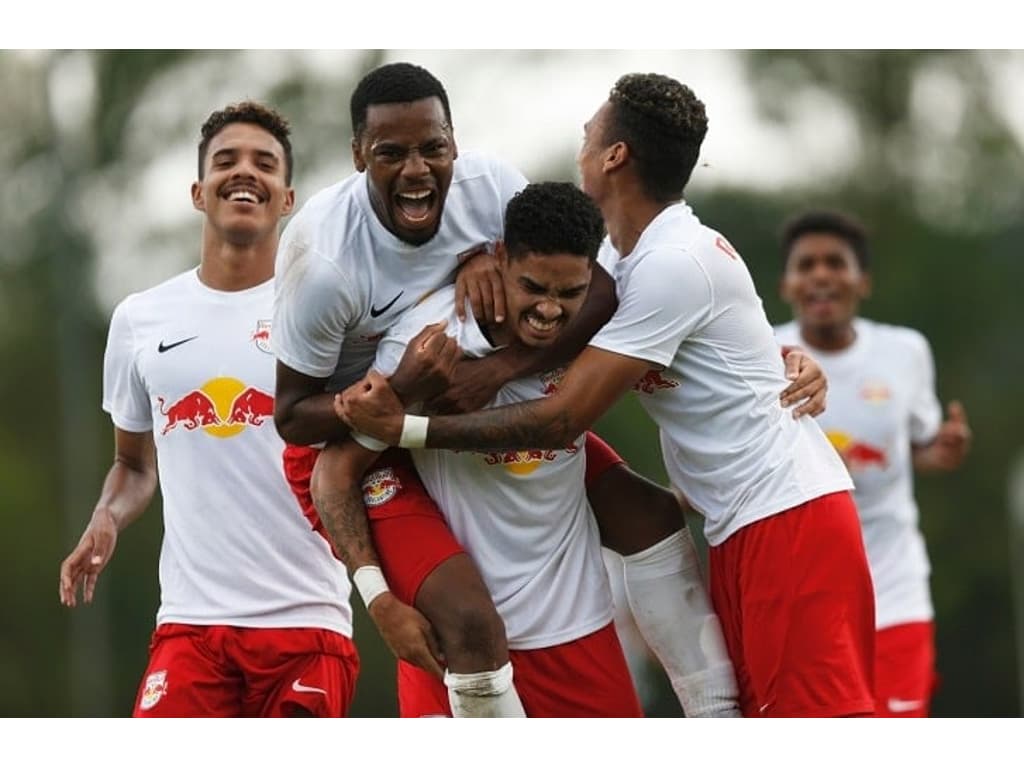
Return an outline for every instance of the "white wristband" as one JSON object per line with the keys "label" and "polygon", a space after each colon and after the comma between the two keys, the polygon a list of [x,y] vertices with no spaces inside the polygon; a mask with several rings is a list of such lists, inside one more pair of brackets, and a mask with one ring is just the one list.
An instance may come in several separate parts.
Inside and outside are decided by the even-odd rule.
{"label": "white wristband", "polygon": [[353,430],[350,435],[352,439],[368,450],[376,452],[382,452],[391,447],[386,443],[363,433]]}
{"label": "white wristband", "polygon": [[399,447],[406,448],[421,448],[425,447],[427,436],[429,421],[429,417],[410,415],[405,415],[401,435],[399,441]]}
{"label": "white wristband", "polygon": [[383,593],[390,591],[387,583],[380,568],[376,566],[362,566],[353,573],[352,580],[360,594],[365,605],[368,609],[372,601]]}

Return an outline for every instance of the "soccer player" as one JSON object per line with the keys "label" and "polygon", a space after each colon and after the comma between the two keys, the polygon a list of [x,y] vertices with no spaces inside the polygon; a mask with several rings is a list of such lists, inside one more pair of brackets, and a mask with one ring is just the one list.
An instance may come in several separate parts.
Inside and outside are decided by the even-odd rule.
{"label": "soccer player", "polygon": [[[589,464],[583,433],[556,450],[487,452],[413,451],[414,465],[451,528],[452,547],[463,546],[478,566],[506,628],[517,688],[528,716],[640,716],[641,710],[612,621],[613,603],[602,559],[598,527],[587,501],[584,479]],[[378,347],[374,369],[387,376],[396,368],[410,340],[428,323],[446,322],[445,329],[467,356],[481,357],[517,341],[531,347],[549,347],[583,305],[592,273],[591,268],[603,235],[601,214],[587,196],[569,183],[530,184],[508,203],[504,244],[498,247],[507,312],[502,323],[478,323],[469,312],[464,323],[455,312],[455,288],[450,286],[435,292],[393,326]],[[423,716],[449,714],[444,686],[434,676],[405,664],[400,670],[406,713]],[[319,481],[328,484],[342,478],[358,493],[363,472],[377,458],[371,441],[365,449],[351,442],[326,449],[333,466]],[[510,382],[499,391],[494,404],[521,401],[556,391],[560,373],[557,369]],[[372,474],[362,484],[370,507],[380,481]]]}
{"label": "soccer player", "polygon": [[945,422],[935,391],[934,362],[928,341],[917,330],[878,323],[859,316],[860,304],[869,296],[871,287],[869,243],[863,226],[852,217],[836,211],[811,210],[794,217],[784,227],[782,238],[784,269],[780,286],[782,298],[792,306],[795,320],[775,328],[779,340],[812,348],[830,380],[830,407],[818,420],[855,479],[855,496],[875,592],[876,608],[875,705],[877,716],[926,717],[936,679],[933,610],[928,581],[930,567],[913,492],[913,471],[951,471],[961,464],[970,448],[971,434],[963,405],[951,401]]}
{"label": "soccer player", "polygon": [[569,367],[556,392],[545,398],[459,415],[409,416],[385,379],[374,372],[336,397],[337,413],[354,428],[390,445],[487,451],[529,448],[542,450],[562,448],[632,388],[661,429],[661,442],[669,478],[705,518],[712,595],[736,672],[745,716],[829,716],[871,714],[875,603],[848,472],[813,419],[797,419],[780,404],[778,393],[786,385],[777,344],[743,260],[724,236],[702,224],[682,198],[708,126],[703,103],[683,84],[660,74],[622,76],[588,124],[578,160],[584,189],[601,208],[609,235],[598,259],[617,280],[618,309]]}
{"label": "soccer player", "polygon": [[163,499],[164,534],[159,565],[161,599],[148,665],[134,705],[134,716],[342,716],[349,710],[359,666],[352,636],[349,581],[327,545],[301,518],[280,466],[283,443],[272,426],[274,369],[272,342],[273,272],[280,222],[294,206],[289,125],[277,112],[256,103],[246,102],[212,113],[202,127],[198,153],[198,179],[190,188],[194,207],[204,215],[199,267],[123,300],[113,312],[105,355],[103,406],[114,422],[115,457],[90,521],[76,547],[61,565],[59,591],[62,604],[75,607],[80,587],[86,603],[93,599],[97,578],[112,557],[120,532],[144,512],[159,485]]}

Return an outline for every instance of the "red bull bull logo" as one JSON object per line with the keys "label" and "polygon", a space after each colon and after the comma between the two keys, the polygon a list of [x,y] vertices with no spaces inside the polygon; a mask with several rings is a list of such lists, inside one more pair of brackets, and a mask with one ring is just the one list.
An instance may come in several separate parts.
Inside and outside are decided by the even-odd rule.
{"label": "red bull bull logo", "polygon": [[257,329],[251,334],[251,339],[261,351],[272,355],[271,338],[271,320],[257,320]]}
{"label": "red bull bull logo", "polygon": [[879,382],[867,382],[861,388],[859,394],[862,399],[868,402],[877,404],[886,402],[891,399],[891,392],[889,388],[885,383]]}
{"label": "red bull bull logo", "polygon": [[655,369],[651,369],[633,385],[633,391],[645,394],[653,394],[655,391],[675,388],[679,386],[680,382],[676,380],[664,377],[661,372]]}
{"label": "red bull bull logo", "polygon": [[189,431],[200,429],[214,437],[225,438],[235,436],[249,426],[259,427],[272,420],[274,407],[273,396],[231,377],[218,377],[205,382],[200,388],[188,393],[168,404],[164,397],[157,397],[159,411],[166,419],[160,434],[165,435],[180,426]]}
{"label": "red bull bull logo", "polygon": [[566,371],[565,367],[561,367],[538,375],[544,387],[542,395],[547,396],[553,394],[557,391]]}
{"label": "red bull bull logo", "polygon": [[145,681],[139,705],[141,710],[148,710],[154,707],[168,690],[167,677],[167,670],[159,670],[149,675]]}
{"label": "red bull bull logo", "polygon": [[402,486],[394,472],[391,468],[386,468],[370,473],[364,477],[362,487],[365,507],[375,507],[385,503],[395,496]]}
{"label": "red bull bull logo", "polygon": [[882,449],[859,441],[847,433],[836,431],[828,431],[826,435],[839,454],[850,471],[856,472],[873,466],[884,470],[888,466],[887,453]]}

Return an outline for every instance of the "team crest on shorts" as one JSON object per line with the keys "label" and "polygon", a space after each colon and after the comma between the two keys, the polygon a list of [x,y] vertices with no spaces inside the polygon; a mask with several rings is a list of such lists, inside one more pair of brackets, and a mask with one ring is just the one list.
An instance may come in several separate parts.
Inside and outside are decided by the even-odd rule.
{"label": "team crest on shorts", "polygon": [[160,670],[149,675],[146,679],[141,698],[140,707],[143,710],[148,710],[155,706],[168,690],[167,681],[167,670]]}
{"label": "team crest on shorts", "polygon": [[362,486],[364,498],[365,507],[374,507],[385,503],[394,497],[401,488],[401,484],[391,468],[386,468],[371,473],[364,478]]}

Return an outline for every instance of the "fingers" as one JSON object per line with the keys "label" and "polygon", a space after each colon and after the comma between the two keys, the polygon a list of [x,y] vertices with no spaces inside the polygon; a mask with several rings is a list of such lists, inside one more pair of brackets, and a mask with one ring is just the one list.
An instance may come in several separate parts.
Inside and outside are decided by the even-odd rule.
{"label": "fingers", "polygon": [[504,285],[500,276],[498,273],[491,273],[491,287],[494,312],[494,322],[503,322],[506,312],[506,298],[504,292]]}
{"label": "fingers", "polygon": [[422,652],[417,654],[419,658],[417,665],[442,680],[444,676],[444,670],[441,663],[442,656],[435,636],[428,624],[423,630],[423,641]]}
{"label": "fingers", "polygon": [[826,390],[822,389],[794,409],[793,414],[794,420],[806,415],[816,417],[825,411],[827,395]]}
{"label": "fingers", "polygon": [[465,304],[467,295],[466,286],[464,285],[464,281],[458,280],[455,286],[455,307],[458,319],[462,322],[466,320]]}
{"label": "fingers", "polygon": [[470,289],[470,298],[474,316],[482,323],[487,324],[494,323],[495,317],[494,296],[490,284],[486,284],[479,282],[475,282]]}
{"label": "fingers", "polygon": [[951,400],[947,406],[947,412],[949,420],[958,423],[966,425],[967,421],[966,411],[961,402],[957,400]]}
{"label": "fingers", "polygon": [[789,381],[794,381],[798,378],[803,355],[801,351],[796,349],[792,349],[786,353],[784,358],[785,370],[785,376]]}

